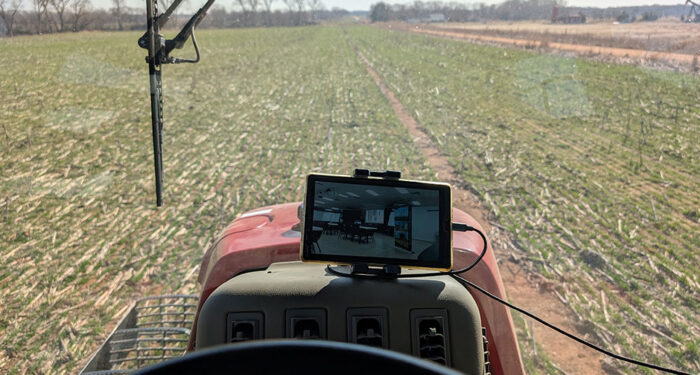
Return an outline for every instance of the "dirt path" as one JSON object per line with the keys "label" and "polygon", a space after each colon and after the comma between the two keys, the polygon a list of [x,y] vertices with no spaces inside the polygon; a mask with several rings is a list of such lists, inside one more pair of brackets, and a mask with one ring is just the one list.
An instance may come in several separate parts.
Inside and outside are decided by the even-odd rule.
{"label": "dirt path", "polygon": [[[510,240],[497,224],[490,222],[488,211],[466,187],[459,176],[429,137],[426,131],[418,123],[381,79],[364,55],[351,43],[357,54],[365,65],[368,72],[391,105],[396,115],[407,129],[419,149],[441,181],[449,182],[453,187],[453,204],[472,216],[483,225],[490,237],[496,254],[499,260],[501,274],[510,301],[521,307],[525,308],[544,319],[564,329],[585,337],[585,332],[579,331],[574,323],[574,318],[567,307],[557,297],[552,288],[553,283],[526,271],[508,249],[515,249]],[[535,340],[547,353],[550,359],[560,368],[567,373],[589,375],[605,374],[602,367],[601,355],[580,345],[544,326],[534,322],[533,327]]]}
{"label": "dirt path", "polygon": [[579,56],[597,55],[623,59],[630,59],[643,62],[648,61],[659,61],[691,68],[698,64],[698,59],[696,55],[680,53],[652,51],[637,49],[611,47],[555,42],[547,42],[539,40],[525,39],[520,39],[496,36],[476,34],[460,30],[438,30],[423,26],[391,23],[388,28],[422,34],[465,40],[479,41],[530,48],[546,48],[573,53]]}

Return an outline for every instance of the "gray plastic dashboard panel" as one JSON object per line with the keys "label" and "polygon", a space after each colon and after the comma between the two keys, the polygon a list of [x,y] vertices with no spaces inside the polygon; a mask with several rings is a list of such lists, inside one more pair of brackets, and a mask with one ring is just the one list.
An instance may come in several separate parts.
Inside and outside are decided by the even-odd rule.
{"label": "gray plastic dashboard panel", "polygon": [[360,308],[385,308],[388,312],[389,349],[408,354],[413,354],[411,311],[417,309],[443,309],[449,318],[449,348],[452,367],[468,374],[483,374],[484,364],[482,333],[478,307],[468,291],[455,280],[447,276],[385,280],[370,280],[339,277],[326,272],[325,265],[296,262],[272,264],[268,269],[241,274],[224,283],[211,294],[202,307],[197,325],[196,350],[227,343],[227,317],[229,313],[244,312],[260,312],[264,317],[264,334],[266,339],[286,337],[286,311],[290,309],[324,309],[327,313],[327,336],[330,341],[348,342],[347,310]]}

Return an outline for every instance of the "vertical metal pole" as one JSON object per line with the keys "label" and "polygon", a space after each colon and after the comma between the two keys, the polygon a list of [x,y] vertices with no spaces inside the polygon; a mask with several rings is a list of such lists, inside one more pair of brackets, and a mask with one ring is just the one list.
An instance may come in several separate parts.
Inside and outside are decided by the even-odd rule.
{"label": "vertical metal pole", "polygon": [[162,89],[160,57],[161,39],[157,22],[157,0],[147,0],[147,9],[148,47],[148,57],[150,84],[150,91],[152,122],[153,143],[156,192],[156,203],[158,207],[162,206],[162,98]]}

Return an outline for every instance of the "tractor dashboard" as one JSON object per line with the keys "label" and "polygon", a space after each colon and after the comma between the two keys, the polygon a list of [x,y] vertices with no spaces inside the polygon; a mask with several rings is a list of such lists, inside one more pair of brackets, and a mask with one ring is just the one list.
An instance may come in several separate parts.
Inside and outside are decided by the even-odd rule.
{"label": "tractor dashboard", "polygon": [[274,263],[265,269],[241,274],[220,285],[203,304],[196,328],[196,350],[223,344],[272,339],[312,339],[354,343],[400,352],[446,365],[466,373],[483,374],[485,369],[484,348],[480,316],[476,302],[460,283],[448,276],[398,279],[361,279],[340,277],[328,272],[324,265],[298,262]]}

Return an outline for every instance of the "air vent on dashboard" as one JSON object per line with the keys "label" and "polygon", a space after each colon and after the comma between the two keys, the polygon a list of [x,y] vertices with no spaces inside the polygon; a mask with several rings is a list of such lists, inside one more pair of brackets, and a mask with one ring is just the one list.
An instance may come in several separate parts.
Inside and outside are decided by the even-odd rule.
{"label": "air vent on dashboard", "polygon": [[387,310],[384,308],[352,308],[347,311],[348,342],[377,347],[388,348],[388,337]]}
{"label": "air vent on dashboard", "polygon": [[326,313],[325,309],[291,309],[286,311],[286,337],[290,338],[305,339],[326,339]]}
{"label": "air vent on dashboard", "polygon": [[227,316],[227,325],[228,329],[227,336],[227,342],[233,343],[254,340],[258,340],[263,338],[263,314],[260,312],[243,312],[241,313],[229,313]]}
{"label": "air vent on dashboard", "polygon": [[437,309],[420,309],[416,310],[412,310],[410,314],[412,333],[413,354],[419,357],[449,366],[450,364],[448,326],[448,320],[446,311]]}

